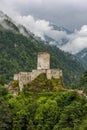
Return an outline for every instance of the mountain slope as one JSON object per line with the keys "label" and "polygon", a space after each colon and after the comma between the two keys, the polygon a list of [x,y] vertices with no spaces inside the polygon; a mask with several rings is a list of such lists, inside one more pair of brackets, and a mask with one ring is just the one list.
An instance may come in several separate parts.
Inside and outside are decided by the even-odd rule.
{"label": "mountain slope", "polygon": [[49,25],[52,26],[53,30],[61,31],[65,31],[68,35],[69,34],[73,33],[73,31],[71,31],[66,28],[62,26],[57,27],[59,26],[52,24]]}
{"label": "mountain slope", "polygon": [[[45,39],[49,42],[50,42],[58,46],[61,50],[61,47],[63,50],[65,48],[62,48],[63,46],[64,45],[65,47],[65,44],[67,49],[68,48],[68,44],[67,44],[69,41],[69,39],[67,37],[58,39],[57,41],[56,38],[51,37],[49,34],[47,35],[45,35]],[[77,60],[78,60],[82,63],[86,70],[87,68],[87,48],[84,49],[75,54],[74,56],[76,56]],[[63,32],[62,33],[66,32],[64,33],[68,35],[67,36],[73,35],[74,33],[74,32],[69,30],[64,27],[63,26],[59,27],[53,24],[50,24],[50,25],[54,31],[58,31],[59,33]],[[68,50],[66,50],[70,52],[68,53],[72,53]],[[58,38],[59,34],[58,35],[56,34]]]}
{"label": "mountain slope", "polygon": [[[13,22],[11,18],[10,18],[2,12],[0,12],[0,50],[0,75],[3,75],[7,81],[12,80],[14,73],[17,73],[21,71],[31,71],[31,70],[36,68],[37,60],[37,53],[43,51],[49,52],[51,55],[51,68],[59,68],[63,70],[64,77],[64,81],[67,83],[71,83],[73,80],[73,82],[79,79],[79,76],[83,73],[84,69],[80,63],[75,59],[75,57],[69,54],[62,51],[55,46],[47,44],[43,41],[37,37],[24,27],[22,25],[18,25]],[[5,22],[5,24],[1,25]]]}
{"label": "mountain slope", "polygon": [[37,53],[42,51],[46,51],[50,53],[51,55],[51,68],[59,68],[63,69],[64,77],[64,81],[68,83],[69,82],[75,81],[78,80],[79,76],[83,73],[84,69],[75,58],[71,55],[67,53],[65,53],[56,47],[56,46],[45,44],[41,41],[37,41],[34,37],[31,36],[28,38],[24,36],[19,33],[15,33],[11,31],[3,29],[4,30],[0,30],[0,69],[0,75],[4,75],[7,80],[12,80],[14,72],[15,73],[17,73],[21,71],[30,71],[35,68],[36,68],[36,61]]}
{"label": "mountain slope", "polygon": [[87,68],[87,48],[84,49],[78,53],[77,52],[76,57],[81,61],[79,62],[83,62],[82,63],[86,70]]}
{"label": "mountain slope", "polygon": [[29,37],[30,35],[34,35],[22,25],[19,24],[14,21],[8,16],[1,11],[0,12],[0,29],[10,30],[16,33],[19,33],[25,35],[23,36]]}
{"label": "mountain slope", "polygon": [[65,37],[66,38],[62,38],[58,39],[54,37],[54,33],[57,33],[55,35],[57,36],[55,37],[59,37],[59,34],[58,33],[64,33],[68,35],[72,34],[73,32],[69,30],[62,26],[59,26],[59,27],[53,24],[48,25],[52,28],[53,32],[52,31],[50,35],[50,33],[46,34],[44,32],[44,37],[46,41],[51,42],[52,42],[59,47],[60,47],[65,44],[68,43],[69,40]]}

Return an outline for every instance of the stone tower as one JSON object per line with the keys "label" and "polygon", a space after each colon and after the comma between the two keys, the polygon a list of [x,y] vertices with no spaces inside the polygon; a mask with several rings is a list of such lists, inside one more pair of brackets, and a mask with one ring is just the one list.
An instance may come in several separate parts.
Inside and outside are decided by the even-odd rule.
{"label": "stone tower", "polygon": [[45,70],[50,69],[50,54],[46,52],[40,52],[39,54],[38,52],[37,63],[37,70]]}

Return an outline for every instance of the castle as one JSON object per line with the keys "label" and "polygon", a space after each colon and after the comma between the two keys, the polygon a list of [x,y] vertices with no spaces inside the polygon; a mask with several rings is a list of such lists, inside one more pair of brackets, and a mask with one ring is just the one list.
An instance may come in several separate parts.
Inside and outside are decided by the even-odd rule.
{"label": "castle", "polygon": [[62,70],[58,69],[50,69],[50,54],[46,52],[40,52],[38,53],[37,62],[37,69],[36,70],[32,70],[32,72],[19,72],[19,73],[14,75],[14,80],[18,80],[19,82],[19,87],[21,92],[23,88],[23,85],[25,85],[32,81],[33,80],[42,73],[45,73],[47,77],[47,79],[55,78],[58,79],[61,77],[62,77]]}

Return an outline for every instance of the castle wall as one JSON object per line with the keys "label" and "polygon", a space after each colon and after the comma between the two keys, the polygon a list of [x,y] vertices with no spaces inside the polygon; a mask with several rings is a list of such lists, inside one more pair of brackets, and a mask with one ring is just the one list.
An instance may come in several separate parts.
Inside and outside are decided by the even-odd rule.
{"label": "castle wall", "polygon": [[50,69],[48,70],[47,71],[47,79],[55,78],[58,79],[61,77],[62,77],[62,70],[56,69]]}
{"label": "castle wall", "polygon": [[20,92],[22,90],[23,86],[24,85],[32,81],[33,80],[42,73],[46,73],[46,70],[32,70],[32,72],[20,72],[19,74],[15,75],[14,76],[14,80],[19,80]]}
{"label": "castle wall", "polygon": [[60,79],[58,78],[62,77],[62,70],[57,69],[53,69],[51,70],[52,74],[52,77],[56,79]]}
{"label": "castle wall", "polygon": [[29,72],[20,72],[19,75],[19,81],[20,91],[22,91],[23,85],[27,84],[27,83],[31,82],[31,73]]}
{"label": "castle wall", "polygon": [[50,57],[49,53],[44,52],[46,53],[40,52],[42,53],[38,53],[37,66],[38,71],[39,70],[44,69],[50,69]]}
{"label": "castle wall", "polygon": [[47,79],[51,79],[52,78],[52,74],[51,69],[48,69],[46,75],[47,75]]}
{"label": "castle wall", "polygon": [[62,77],[62,70],[56,69],[50,69],[46,70],[32,70],[32,72],[20,72],[19,74],[15,74],[14,76],[14,80],[19,80],[19,84],[20,90],[21,92],[23,88],[23,85],[25,85],[32,81],[33,80],[42,73],[46,73],[47,79],[55,78],[58,79],[61,77]]}
{"label": "castle wall", "polygon": [[46,70],[33,70],[31,74],[31,82],[33,80],[42,73],[46,73]]}

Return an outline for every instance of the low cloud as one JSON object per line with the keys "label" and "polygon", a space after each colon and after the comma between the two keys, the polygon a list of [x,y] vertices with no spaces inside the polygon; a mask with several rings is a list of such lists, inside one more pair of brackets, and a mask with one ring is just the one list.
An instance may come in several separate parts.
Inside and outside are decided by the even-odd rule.
{"label": "low cloud", "polygon": [[44,34],[48,32],[52,29],[52,27],[48,25],[50,24],[49,21],[37,19],[36,20],[33,16],[29,15],[27,16],[18,16],[13,19],[18,21],[17,22],[21,24],[26,27],[26,28],[32,32],[37,36],[42,38],[43,40],[44,38]]}
{"label": "low cloud", "polygon": [[29,15],[27,16],[20,16],[14,17],[14,20],[23,25],[29,30],[35,34],[37,36],[42,37],[40,38],[44,39],[44,35],[48,35],[49,36],[57,41],[63,38],[68,38],[67,35],[68,34],[64,31],[60,31],[56,30],[53,29],[53,26],[51,26],[49,21],[39,19],[35,19],[33,16]]}
{"label": "low cloud", "polygon": [[[19,23],[23,25],[29,30],[35,34],[35,35],[41,37],[44,41],[45,39],[44,35],[45,36],[46,35],[52,38],[52,39],[56,39],[54,40],[58,42],[57,43],[61,41],[63,39],[65,39],[69,42],[67,43],[66,44],[61,46],[60,48],[65,51],[68,52],[73,53],[71,54],[75,54],[77,53],[85,48],[87,48],[87,25],[82,26],[80,30],[76,30],[71,34],[67,34],[67,32],[66,31],[62,31],[54,30],[52,26],[51,26],[49,21],[38,19],[37,19],[30,15],[26,16],[18,16],[13,18]],[[56,44],[55,42],[51,42],[51,44]]]}
{"label": "low cloud", "polygon": [[66,1],[62,0],[61,1],[59,0],[9,0],[9,3],[8,0],[0,0],[0,10],[1,10],[13,17],[18,14],[24,15],[28,16],[26,15],[32,15],[40,19],[45,19],[49,21],[51,21],[59,26],[63,25],[71,29],[79,28],[83,25],[87,23],[86,20],[87,22],[87,0],[64,0]]}
{"label": "low cloud", "polygon": [[86,48],[87,48],[87,25],[84,25],[84,27],[83,25],[79,31],[76,31],[72,34],[68,36],[69,40],[69,42],[61,47],[62,50],[69,52],[73,54],[75,54]]}

